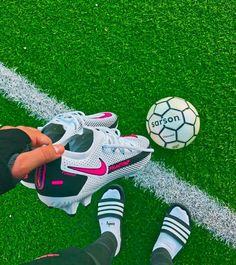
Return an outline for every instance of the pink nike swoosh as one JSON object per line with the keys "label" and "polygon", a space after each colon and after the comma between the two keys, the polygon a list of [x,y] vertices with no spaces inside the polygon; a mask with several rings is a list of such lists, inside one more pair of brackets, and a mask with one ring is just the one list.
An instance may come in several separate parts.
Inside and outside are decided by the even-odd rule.
{"label": "pink nike swoosh", "polygon": [[112,116],[113,115],[109,112],[103,112],[103,115],[98,117],[93,118],[96,119],[102,119],[107,118]]}
{"label": "pink nike swoosh", "polygon": [[88,174],[101,176],[105,174],[107,170],[107,167],[105,163],[102,159],[99,158],[99,159],[101,163],[100,167],[96,168],[86,168],[74,167],[68,166],[68,168],[73,169],[73,170],[85,173],[89,173]]}

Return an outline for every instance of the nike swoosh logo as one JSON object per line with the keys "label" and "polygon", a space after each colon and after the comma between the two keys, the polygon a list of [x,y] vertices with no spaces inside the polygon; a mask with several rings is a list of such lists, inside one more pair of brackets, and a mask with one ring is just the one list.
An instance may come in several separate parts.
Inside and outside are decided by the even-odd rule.
{"label": "nike swoosh logo", "polygon": [[102,116],[96,117],[93,119],[102,119],[107,118],[112,116],[113,115],[109,112],[104,112]]}
{"label": "nike swoosh logo", "polygon": [[73,167],[69,166],[67,167],[76,171],[86,173],[88,174],[101,176],[105,174],[106,174],[107,168],[106,164],[105,163],[102,159],[99,158],[99,159],[101,163],[101,165],[97,168],[89,168]]}

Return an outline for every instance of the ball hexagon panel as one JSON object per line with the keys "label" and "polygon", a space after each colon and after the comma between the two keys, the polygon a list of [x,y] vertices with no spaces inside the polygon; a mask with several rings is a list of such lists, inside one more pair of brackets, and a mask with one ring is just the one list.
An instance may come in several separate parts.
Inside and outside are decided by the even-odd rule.
{"label": "ball hexagon panel", "polygon": [[149,134],[150,134],[151,131],[148,119],[146,122],[146,128]]}
{"label": "ball hexagon panel", "polygon": [[194,127],[193,125],[185,124],[177,131],[177,140],[179,140],[181,142],[185,142],[185,143],[187,142],[193,137],[194,133]]}
{"label": "ball hexagon panel", "polygon": [[200,127],[200,119],[198,115],[196,118],[195,126],[194,124],[195,135],[197,135],[199,133]]}
{"label": "ball hexagon panel", "polygon": [[194,110],[192,110],[188,108],[189,109],[184,110],[183,113],[185,120],[185,122],[192,124],[194,124],[196,119],[196,116],[194,112],[192,111]]}
{"label": "ball hexagon panel", "polygon": [[155,110],[153,111],[157,114],[162,116],[169,108],[169,107],[167,103],[168,102],[164,102],[157,104]]}
{"label": "ball hexagon panel", "polygon": [[197,117],[199,115],[195,107],[189,102],[187,102],[189,106],[189,108],[191,108],[196,115]]}
{"label": "ball hexagon panel", "polygon": [[196,137],[197,136],[193,136],[186,144],[186,146],[190,144],[192,142],[193,142]]}
{"label": "ball hexagon panel", "polygon": [[184,147],[185,145],[185,143],[181,143],[176,141],[175,142],[166,144],[166,146],[165,147],[169,149],[179,149]]}
{"label": "ball hexagon panel", "polygon": [[167,143],[171,142],[176,141],[176,132],[177,131],[173,130],[167,128],[165,128],[161,131],[160,136],[163,140],[166,144]]}
{"label": "ball hexagon panel", "polygon": [[176,97],[171,99],[168,102],[171,108],[181,110],[187,109],[188,108],[188,104],[187,103],[184,99]]}
{"label": "ball hexagon panel", "polygon": [[150,135],[153,141],[157,143],[159,145],[163,147],[165,146],[165,142],[160,138],[161,137],[155,134],[151,133]]}

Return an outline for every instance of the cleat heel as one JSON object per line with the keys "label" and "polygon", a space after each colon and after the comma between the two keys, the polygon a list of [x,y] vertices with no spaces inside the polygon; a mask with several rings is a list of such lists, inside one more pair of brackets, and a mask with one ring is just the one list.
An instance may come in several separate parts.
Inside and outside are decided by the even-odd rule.
{"label": "cleat heel", "polygon": [[72,216],[70,215],[75,215],[79,204],[79,202],[74,202],[71,204],[60,208],[63,210],[69,215]]}
{"label": "cleat heel", "polygon": [[83,205],[86,207],[89,206],[90,202],[91,203],[92,196],[91,195],[87,197],[82,200],[81,203]]}

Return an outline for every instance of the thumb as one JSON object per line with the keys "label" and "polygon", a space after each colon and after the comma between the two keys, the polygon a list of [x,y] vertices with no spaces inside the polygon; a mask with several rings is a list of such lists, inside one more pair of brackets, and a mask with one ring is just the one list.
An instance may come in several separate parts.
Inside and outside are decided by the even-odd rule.
{"label": "thumb", "polygon": [[48,163],[59,158],[63,154],[64,150],[64,146],[59,144],[55,145],[50,144],[46,146],[42,146],[31,151],[22,153],[17,157],[15,162],[12,168],[12,175],[19,178],[27,174],[34,169],[46,163]]}

